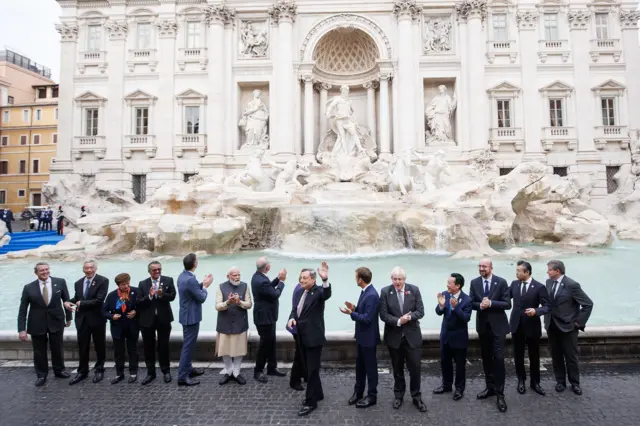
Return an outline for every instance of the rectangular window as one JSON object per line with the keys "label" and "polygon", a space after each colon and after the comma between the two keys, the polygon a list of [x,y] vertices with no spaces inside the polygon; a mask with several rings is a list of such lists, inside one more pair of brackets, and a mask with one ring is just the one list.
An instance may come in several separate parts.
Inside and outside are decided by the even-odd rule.
{"label": "rectangular window", "polygon": [[556,175],[563,177],[566,177],[568,173],[568,168],[566,167],[553,167],[553,174]]}
{"label": "rectangular window", "polygon": [[619,166],[606,166],[607,191],[608,194],[614,193],[618,188],[618,182],[614,179],[615,175],[619,172],[620,168]]}
{"label": "rectangular window", "polygon": [[22,112],[22,119],[24,123],[29,122],[29,115],[30,117],[29,111],[28,109],[24,109]]}
{"label": "rectangular window", "polygon": [[40,144],[40,135],[33,135],[33,144],[35,145]]}
{"label": "rectangular window", "polygon": [[57,86],[52,88],[52,98],[58,98],[59,96],[59,86],[58,88]]}
{"label": "rectangular window", "polygon": [[59,112],[58,108],[55,108],[54,113],[54,118],[57,122],[58,119],[58,116]]}
{"label": "rectangular window", "polygon": [[146,201],[146,175],[132,175],[132,189],[134,196],[135,201],[141,204]]}
{"label": "rectangular window", "polygon": [[495,14],[492,16],[493,26],[493,30],[494,34],[493,36],[493,40],[498,41],[505,41],[508,39],[507,34],[507,14]]}
{"label": "rectangular window", "polygon": [[4,123],[8,123],[10,120],[10,111],[6,110],[8,111],[3,111],[3,121]]}
{"label": "rectangular window", "polygon": [[32,159],[32,168],[31,172],[35,174],[40,173],[39,166],[39,161],[38,159],[34,159],[33,161]]}
{"label": "rectangular window", "polygon": [[35,119],[36,121],[40,121],[42,118],[42,110],[40,109],[36,109],[35,115]]}
{"label": "rectangular window", "polygon": [[27,145],[28,141],[28,136],[26,135],[21,135],[20,138],[20,145]]}
{"label": "rectangular window", "polygon": [[41,206],[42,204],[42,195],[39,193],[33,193],[32,196],[32,201],[31,205],[34,206]]}
{"label": "rectangular window", "polygon": [[8,146],[9,144],[9,136],[2,136],[1,141],[2,142],[0,142],[2,146]]}
{"label": "rectangular window", "polygon": [[197,173],[184,173],[183,176],[183,180],[186,184],[192,177],[197,176]]}
{"label": "rectangular window", "polygon": [[549,99],[550,123],[550,127],[562,127],[564,124],[563,108],[563,104],[562,99]]}
{"label": "rectangular window", "polygon": [[38,99],[46,99],[46,88],[38,88],[37,91],[37,95]]}
{"label": "rectangular window", "polygon": [[559,39],[558,30],[558,13],[545,13],[543,18],[544,32],[545,40],[554,41]]}
{"label": "rectangular window", "polygon": [[511,100],[497,100],[498,124],[498,128],[506,128],[511,127],[510,101]]}
{"label": "rectangular window", "polygon": [[611,97],[603,97],[601,100],[602,115],[603,125],[606,126],[616,126],[615,113],[615,98]]}
{"label": "rectangular window", "polygon": [[195,48],[200,47],[200,22],[187,22],[187,28],[186,37],[187,35],[186,46],[188,48]]}
{"label": "rectangular window", "polygon": [[2,161],[0,161],[0,174],[3,175],[4,175],[8,174],[8,161],[4,160]]}
{"label": "rectangular window", "polygon": [[500,168],[499,171],[499,175],[502,176],[508,175],[513,169],[514,168]]}
{"label": "rectangular window", "polygon": [[53,144],[57,144],[58,138],[58,134],[54,133],[53,135],[52,133],[52,142]]}
{"label": "rectangular window", "polygon": [[87,51],[91,52],[95,52],[100,50],[101,40],[101,25],[89,25],[87,33]]}
{"label": "rectangular window", "polygon": [[151,49],[151,32],[152,28],[150,23],[137,23],[137,45],[138,49]]}
{"label": "rectangular window", "polygon": [[98,136],[98,108],[87,108],[85,111],[85,136]]}
{"label": "rectangular window", "polygon": [[20,198],[24,198],[26,195],[26,190],[22,189],[19,189],[17,193],[18,197]]}
{"label": "rectangular window", "polygon": [[7,103],[11,105],[14,104],[14,97],[12,96],[8,96],[7,101]]}
{"label": "rectangular window", "polygon": [[185,110],[186,120],[186,134],[199,134],[199,107],[195,106],[187,106]]}
{"label": "rectangular window", "polygon": [[19,172],[20,174],[24,174],[27,172],[26,169],[26,160],[20,160],[19,165]]}
{"label": "rectangular window", "polygon": [[598,40],[605,40],[609,39],[609,18],[608,13],[596,13],[595,16],[596,36]]}
{"label": "rectangular window", "polygon": [[145,108],[135,108],[135,135],[147,135],[148,133],[149,112],[149,108],[143,107]]}
{"label": "rectangular window", "polygon": [[6,204],[6,190],[0,190],[0,204]]}

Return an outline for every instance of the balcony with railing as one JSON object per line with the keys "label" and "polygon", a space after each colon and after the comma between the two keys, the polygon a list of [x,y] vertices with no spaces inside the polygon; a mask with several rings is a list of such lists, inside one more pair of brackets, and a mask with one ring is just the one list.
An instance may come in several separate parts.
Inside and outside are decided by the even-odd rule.
{"label": "balcony with railing", "polygon": [[156,153],[157,148],[155,142],[155,135],[125,135],[125,141],[123,145],[123,156],[128,159],[132,157],[133,152],[144,152],[148,158],[154,158]]}
{"label": "balcony with railing", "polygon": [[490,129],[490,138],[489,142],[492,151],[496,152],[499,151],[501,146],[512,145],[515,151],[521,151],[524,146],[524,137],[522,128],[510,127],[500,127]]}
{"label": "balcony with railing", "polygon": [[105,136],[76,136],[74,139],[74,144],[72,148],[72,154],[76,160],[81,160],[83,153],[93,153],[97,159],[103,159],[105,155],[106,151]]}
{"label": "balcony with railing", "polygon": [[570,49],[568,40],[539,40],[538,45],[538,54],[539,58],[542,63],[546,63],[549,56],[559,56],[562,58],[562,62],[567,62],[570,54]]}
{"label": "balcony with railing", "polygon": [[494,62],[496,57],[500,56],[504,56],[509,57],[511,63],[514,63],[517,57],[518,52],[516,42],[512,40],[495,40],[491,41],[487,41],[486,54],[487,59],[490,64]]}
{"label": "balcony with railing", "polygon": [[590,54],[593,62],[597,62],[601,56],[605,56],[609,55],[613,57],[614,62],[619,62],[622,51],[620,41],[619,39],[592,39],[590,45]]}
{"label": "balcony with railing", "polygon": [[177,60],[180,70],[183,71],[186,69],[187,64],[197,64],[202,71],[206,70],[208,62],[207,48],[196,47],[192,48],[180,48],[178,52],[178,60]]}
{"label": "balcony with railing", "polygon": [[575,127],[563,126],[557,126],[553,127],[543,127],[542,141],[543,147],[545,151],[551,151],[555,143],[566,143],[569,150],[574,150],[577,145],[577,133]]}
{"label": "balcony with railing", "polygon": [[185,151],[196,151],[202,158],[206,153],[206,134],[180,134],[176,136],[176,140],[174,146],[174,150],[177,157],[182,157]]}
{"label": "balcony with railing", "polygon": [[77,62],[78,71],[82,74],[84,74],[87,67],[97,67],[100,72],[103,73],[106,71],[107,63],[107,51],[90,50],[92,51],[83,51],[79,53],[78,64]]}
{"label": "balcony with railing", "polygon": [[128,53],[128,57],[127,64],[130,72],[134,72],[136,65],[148,65],[149,71],[154,72],[156,68],[158,62],[157,57],[157,53],[156,49],[131,49]]}
{"label": "balcony with railing", "polygon": [[611,126],[595,126],[595,143],[597,149],[604,149],[604,148],[608,142],[620,142],[620,149],[627,149],[630,138],[628,126],[615,125]]}

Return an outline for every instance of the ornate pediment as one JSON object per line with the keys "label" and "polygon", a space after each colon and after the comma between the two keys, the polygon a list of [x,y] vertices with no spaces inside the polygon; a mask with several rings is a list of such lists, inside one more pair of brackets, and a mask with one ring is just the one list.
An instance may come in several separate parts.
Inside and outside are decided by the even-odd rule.
{"label": "ornate pediment", "polygon": [[125,100],[157,100],[157,97],[156,97],[145,92],[141,90],[136,90],[130,94],[125,97]]}
{"label": "ornate pediment", "polygon": [[175,96],[179,102],[191,101],[200,103],[206,101],[207,96],[199,92],[192,89],[188,89]]}
{"label": "ornate pediment", "polygon": [[87,91],[82,94],[76,97],[75,101],[79,103],[100,103],[105,102],[108,100],[107,99],[96,94],[90,91]]}
{"label": "ornate pediment", "polygon": [[573,87],[561,81],[557,80],[550,84],[543,87],[539,89],[540,92],[545,93],[552,92],[559,93],[568,93],[573,91]]}
{"label": "ornate pediment", "polygon": [[591,89],[595,92],[602,92],[615,93],[620,94],[625,91],[627,87],[618,82],[612,79],[610,79],[597,86]]}
{"label": "ornate pediment", "polygon": [[514,85],[506,81],[505,81],[487,90],[487,92],[494,95],[501,94],[514,94],[520,92],[520,87]]}

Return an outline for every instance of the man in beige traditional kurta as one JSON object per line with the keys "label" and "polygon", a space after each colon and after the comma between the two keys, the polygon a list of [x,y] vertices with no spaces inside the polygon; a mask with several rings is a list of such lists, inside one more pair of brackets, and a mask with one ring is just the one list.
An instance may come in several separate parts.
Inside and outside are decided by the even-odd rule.
{"label": "man in beige traditional kurta", "polygon": [[240,270],[233,266],[227,273],[227,281],[219,285],[216,294],[216,308],[218,312],[217,325],[216,353],[223,358],[224,368],[220,373],[225,375],[220,381],[221,386],[234,379],[240,386],[247,383],[240,373],[241,362],[247,351],[248,310],[252,307],[251,297],[247,283],[240,281]]}

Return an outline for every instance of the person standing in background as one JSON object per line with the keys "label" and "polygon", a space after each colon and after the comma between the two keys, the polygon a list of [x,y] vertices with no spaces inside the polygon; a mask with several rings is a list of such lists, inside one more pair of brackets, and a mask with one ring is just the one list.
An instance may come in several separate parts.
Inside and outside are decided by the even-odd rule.
{"label": "person standing in background", "polygon": [[0,214],[0,218],[5,224],[7,228],[7,232],[12,235],[12,222],[15,220],[12,211],[6,207],[5,207]]}
{"label": "person standing in background", "polygon": [[56,216],[57,228],[57,233],[58,237],[63,235],[64,227],[64,214],[62,208],[62,206],[59,206]]}

